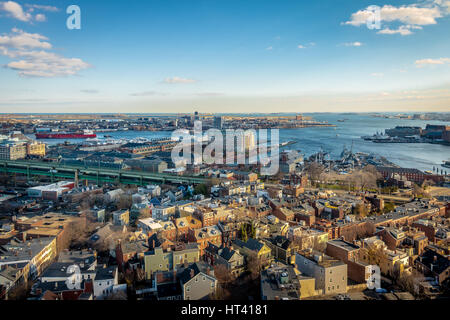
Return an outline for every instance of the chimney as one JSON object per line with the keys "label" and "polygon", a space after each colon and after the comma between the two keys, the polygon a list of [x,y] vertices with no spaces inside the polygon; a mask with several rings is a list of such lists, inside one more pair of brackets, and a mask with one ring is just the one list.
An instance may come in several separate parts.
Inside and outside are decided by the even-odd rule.
{"label": "chimney", "polygon": [[27,232],[23,232],[23,242],[26,242],[27,236]]}
{"label": "chimney", "polygon": [[209,275],[210,275],[210,271],[211,271],[209,267],[208,267],[206,271],[206,274]]}
{"label": "chimney", "polygon": [[433,261],[436,262],[437,262],[437,257],[435,254],[433,257]]}
{"label": "chimney", "polygon": [[194,278],[195,272],[192,268],[190,271],[190,277],[192,280],[193,276]]}

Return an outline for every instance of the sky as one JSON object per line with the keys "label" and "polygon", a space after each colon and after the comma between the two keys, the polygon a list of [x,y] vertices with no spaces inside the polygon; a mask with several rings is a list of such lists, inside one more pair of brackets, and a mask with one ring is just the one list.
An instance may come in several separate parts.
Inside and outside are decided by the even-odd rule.
{"label": "sky", "polygon": [[[379,112],[450,111],[450,0],[379,1],[351,0],[189,0],[136,0],[0,1],[0,113],[111,112],[127,113],[198,112],[236,113],[243,112]],[[65,11],[71,4],[80,7],[80,29],[69,29],[66,23],[72,12]],[[367,24],[374,15],[368,6],[379,6],[379,26]]]}

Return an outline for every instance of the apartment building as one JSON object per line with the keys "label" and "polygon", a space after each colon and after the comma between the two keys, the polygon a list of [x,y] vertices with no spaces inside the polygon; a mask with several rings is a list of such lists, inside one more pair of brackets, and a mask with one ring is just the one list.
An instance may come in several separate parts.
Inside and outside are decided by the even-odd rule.
{"label": "apartment building", "polygon": [[309,277],[313,277],[315,280],[315,290],[319,290],[324,295],[329,295],[343,293],[347,292],[347,266],[344,262],[321,253],[313,251],[306,251],[301,253],[296,253],[296,266],[299,271]]}

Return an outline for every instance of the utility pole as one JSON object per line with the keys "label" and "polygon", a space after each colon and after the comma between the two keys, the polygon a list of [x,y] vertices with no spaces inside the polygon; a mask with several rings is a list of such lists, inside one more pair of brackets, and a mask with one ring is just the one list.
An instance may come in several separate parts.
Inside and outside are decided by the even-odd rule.
{"label": "utility pole", "polygon": [[78,188],[79,181],[78,179],[78,175],[79,169],[76,169],[74,173],[74,183],[76,188]]}

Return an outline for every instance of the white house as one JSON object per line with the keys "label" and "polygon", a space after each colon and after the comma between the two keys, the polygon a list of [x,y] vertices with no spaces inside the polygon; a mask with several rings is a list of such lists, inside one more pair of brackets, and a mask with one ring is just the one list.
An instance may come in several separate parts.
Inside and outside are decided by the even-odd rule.
{"label": "white house", "polygon": [[105,266],[98,268],[96,274],[94,281],[94,299],[103,299],[110,295],[114,292],[114,286],[118,285],[118,270],[117,266],[111,266],[109,267]]}

